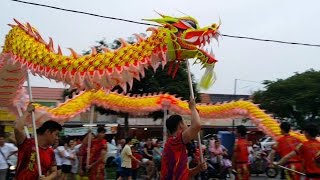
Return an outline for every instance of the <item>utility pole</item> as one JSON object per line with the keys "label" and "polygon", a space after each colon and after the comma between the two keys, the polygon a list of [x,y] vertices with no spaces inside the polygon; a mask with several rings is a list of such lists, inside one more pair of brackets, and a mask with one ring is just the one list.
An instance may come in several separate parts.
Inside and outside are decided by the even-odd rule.
{"label": "utility pole", "polygon": [[[234,82],[234,99],[236,99],[237,87],[237,80],[239,79],[235,79]],[[232,131],[235,135],[235,121],[233,118],[232,123]]]}
{"label": "utility pole", "polygon": [[237,80],[238,80],[240,79],[235,79],[234,82],[234,95],[236,98],[237,88]]}

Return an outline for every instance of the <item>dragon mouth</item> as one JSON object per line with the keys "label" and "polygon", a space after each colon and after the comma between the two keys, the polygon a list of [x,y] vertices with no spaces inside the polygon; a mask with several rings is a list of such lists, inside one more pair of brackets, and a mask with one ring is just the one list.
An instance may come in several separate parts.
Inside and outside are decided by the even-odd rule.
{"label": "dragon mouth", "polygon": [[[218,38],[220,34],[218,30],[205,29],[207,30],[203,31],[205,30],[197,30],[189,32],[188,32],[185,34],[184,41],[197,47],[199,51],[201,51],[204,55],[208,57],[208,59],[206,63],[211,64],[216,63],[217,61],[214,54],[211,46],[210,46],[210,42],[214,39],[218,41]],[[206,47],[211,47],[209,48],[209,49]]]}

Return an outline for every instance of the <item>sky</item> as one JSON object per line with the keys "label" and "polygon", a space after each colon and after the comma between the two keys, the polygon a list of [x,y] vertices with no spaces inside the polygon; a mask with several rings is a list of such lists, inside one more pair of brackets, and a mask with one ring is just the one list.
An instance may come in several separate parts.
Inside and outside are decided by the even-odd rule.
{"label": "sky", "polygon": [[[27,0],[32,2],[92,13],[142,22],[142,18],[157,18],[158,14],[154,11],[173,16],[179,16],[190,15],[197,19],[201,27],[217,23],[221,18],[222,24],[220,30],[222,34],[295,42],[315,44],[320,44],[320,25],[318,21],[320,17],[320,1],[314,0],[303,1],[297,0],[239,0],[235,1],[229,0],[199,0],[195,1],[181,0],[119,0],[115,1],[97,0]],[[217,78],[216,83],[209,89],[200,91],[205,93],[220,94],[233,94],[235,89],[237,94],[251,94],[257,90],[263,90],[262,81],[269,80],[285,79],[297,72],[301,73],[312,68],[316,70],[320,70],[320,48],[304,46],[290,45],[222,37],[219,42],[214,44],[214,52],[218,61],[215,67]],[[28,22],[37,29],[44,38],[52,37],[55,45],[60,44],[65,54],[69,54],[67,48],[71,47],[80,53],[95,45],[96,41],[105,39],[111,43],[113,39],[130,37],[134,33],[145,32],[148,26],[100,18],[79,14],[23,4],[7,0],[1,0],[0,11],[0,45],[4,44],[5,36],[11,28],[6,24],[13,23],[13,17],[22,22]],[[37,77],[31,77],[31,85],[41,87],[62,87],[62,85]],[[191,70],[198,81],[204,72],[199,66],[192,66]],[[235,87],[235,78],[237,82]]]}

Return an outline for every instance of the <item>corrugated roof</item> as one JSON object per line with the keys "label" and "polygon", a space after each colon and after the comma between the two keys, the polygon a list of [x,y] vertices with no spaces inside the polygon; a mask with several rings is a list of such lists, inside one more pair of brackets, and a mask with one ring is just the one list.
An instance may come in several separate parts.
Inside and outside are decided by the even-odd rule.
{"label": "corrugated roof", "polygon": [[201,93],[200,96],[201,103],[212,103],[211,99],[209,94]]}

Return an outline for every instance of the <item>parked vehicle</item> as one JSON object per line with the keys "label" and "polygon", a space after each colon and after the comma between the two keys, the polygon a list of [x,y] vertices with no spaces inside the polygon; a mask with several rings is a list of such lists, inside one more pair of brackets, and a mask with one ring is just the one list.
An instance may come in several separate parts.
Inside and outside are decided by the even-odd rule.
{"label": "parked vehicle", "polygon": [[259,144],[260,142],[261,148],[262,150],[266,150],[268,151],[272,149],[272,147],[276,142],[270,137],[265,137],[261,139],[260,138]]}

